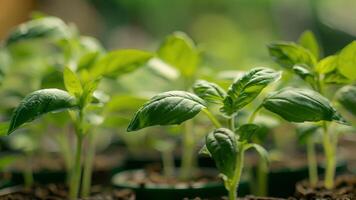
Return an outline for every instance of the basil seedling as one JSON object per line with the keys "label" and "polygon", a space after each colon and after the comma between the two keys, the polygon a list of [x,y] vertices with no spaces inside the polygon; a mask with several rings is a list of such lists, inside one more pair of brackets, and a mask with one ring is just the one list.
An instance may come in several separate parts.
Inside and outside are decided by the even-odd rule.
{"label": "basil seedling", "polygon": [[243,125],[240,127],[234,127],[234,123],[229,123],[229,128],[223,128],[218,120],[208,109],[209,105],[207,102],[221,106],[221,115],[225,116],[229,122],[235,120],[234,115],[245,106],[253,101],[266,86],[280,78],[280,73],[271,69],[270,68],[255,68],[244,74],[241,78],[237,79],[232,83],[227,92],[216,84],[205,81],[197,81],[192,88],[197,95],[184,91],[171,91],[162,93],[155,96],[141,107],[134,115],[127,129],[128,132],[137,130],[151,126],[162,125],[178,125],[197,116],[201,111],[207,116],[216,129],[206,135],[206,144],[201,151],[210,155],[214,160],[224,182],[225,186],[229,193],[229,199],[235,200],[237,196],[237,190],[240,180],[243,168],[244,154],[247,149],[254,148],[267,162],[268,158],[268,154],[262,146],[251,142],[250,138],[256,132],[257,126],[253,124]]}
{"label": "basil seedling", "polygon": [[[21,41],[35,39],[50,39],[56,41],[58,46],[63,50],[64,65],[69,67],[63,67],[63,77],[65,90],[53,88],[49,89],[40,89],[26,96],[17,107],[13,113],[7,132],[9,134],[25,124],[50,112],[68,111],[74,124],[77,142],[74,159],[69,166],[72,167],[68,173],[69,181],[69,199],[76,199],[81,196],[88,196],[90,192],[91,176],[91,164],[95,151],[93,151],[94,145],[92,134],[89,130],[93,124],[97,125],[103,120],[99,120],[95,123],[89,119],[94,114],[90,110],[98,99],[94,98],[94,93],[103,77],[108,78],[113,78],[133,71],[144,65],[153,55],[148,52],[137,50],[122,50],[105,53],[99,42],[92,38],[74,35],[70,31],[69,27],[58,18],[50,17],[46,17],[32,20],[21,25],[12,32],[7,41],[7,45],[9,46]],[[84,139],[88,136],[89,144],[91,144],[89,153],[86,158],[82,158],[82,152]],[[84,161],[84,173],[82,173],[82,159]],[[82,186],[81,195],[79,195],[80,184]]]}
{"label": "basil seedling", "polygon": [[[335,55],[331,55],[325,58],[320,59],[320,48],[316,39],[312,32],[306,31],[301,36],[299,40],[299,44],[291,42],[276,42],[268,45],[269,52],[272,58],[283,68],[290,71],[299,77],[309,85],[315,92],[302,90],[286,91],[280,91],[265,101],[264,106],[268,109],[280,115],[287,120],[293,122],[314,121],[318,121],[322,120],[323,134],[323,144],[326,160],[326,171],[324,181],[325,187],[331,189],[334,185],[334,181],[336,161],[336,141],[337,135],[333,131],[329,131],[329,126],[327,121],[335,121],[340,123],[347,124],[345,120],[338,114],[327,99],[323,96],[328,85],[333,84],[343,85],[354,82],[356,78],[355,61],[354,56],[356,52],[356,41],[352,42]],[[309,145],[308,149],[309,171],[310,183],[314,186],[317,182],[317,168],[315,158],[313,145]],[[340,92],[340,102],[344,105],[344,98],[348,98],[345,93]],[[346,108],[352,112],[348,102]],[[310,140],[309,144],[315,143]]]}

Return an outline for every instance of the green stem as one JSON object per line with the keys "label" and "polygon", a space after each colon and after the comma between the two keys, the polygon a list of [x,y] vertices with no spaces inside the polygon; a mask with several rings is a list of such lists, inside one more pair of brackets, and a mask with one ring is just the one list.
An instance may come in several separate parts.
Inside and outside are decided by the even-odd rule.
{"label": "green stem", "polygon": [[93,132],[89,132],[88,143],[88,150],[86,156],[86,158],[84,164],[83,178],[81,192],[82,197],[88,197],[90,194],[91,181],[92,177],[92,173],[93,163],[95,155],[95,135]]}
{"label": "green stem", "polygon": [[267,170],[266,165],[261,157],[259,160],[257,168],[257,182],[258,186],[257,195],[260,196],[266,196],[267,194],[267,186],[268,172],[268,168]]}
{"label": "green stem", "polygon": [[75,158],[74,167],[73,165],[71,176],[70,193],[69,195],[70,199],[77,199],[79,191],[79,188],[81,177],[82,172],[81,167],[81,161],[82,147],[82,143],[83,139],[82,136],[78,136],[77,139],[77,145]]}
{"label": "green stem", "polygon": [[208,109],[202,109],[203,113],[206,114],[206,115],[209,119],[214,125],[217,129],[218,128],[222,127],[220,123],[211,113]]}
{"label": "green stem", "polygon": [[180,175],[180,179],[183,180],[187,180],[190,178],[194,171],[194,150],[195,140],[194,135],[192,131],[193,127],[193,125],[191,121],[187,121],[184,125],[185,131],[184,129],[183,136],[183,144],[182,161],[182,165]]}
{"label": "green stem", "polygon": [[259,111],[262,107],[262,104],[258,106],[253,112],[250,116],[248,120],[248,123],[253,123]]}
{"label": "green stem", "polygon": [[235,114],[233,114],[233,116],[232,114],[230,118],[228,118],[228,123],[230,130],[235,131]]}
{"label": "green stem", "polygon": [[71,148],[67,138],[65,134],[67,134],[64,132],[60,134],[58,134],[57,141],[60,147],[60,149],[62,153],[65,163],[68,174],[67,175],[67,180],[69,184],[70,180],[70,172],[72,168],[72,162],[73,160],[71,152]]}
{"label": "green stem", "polygon": [[315,187],[318,181],[318,176],[317,161],[315,149],[313,138],[312,137],[308,139],[307,144],[307,153],[308,165],[309,177],[309,181],[311,185],[311,186]]}
{"label": "green stem", "polygon": [[242,172],[243,168],[244,158],[244,152],[242,148],[240,148],[238,152],[236,163],[236,169],[235,167],[234,177],[227,183],[229,195],[229,200],[236,200],[236,199],[238,195],[238,188],[241,177]]}
{"label": "green stem", "polygon": [[162,156],[163,168],[164,174],[167,179],[172,177],[174,173],[174,158],[172,152],[173,151],[164,151],[162,152]]}
{"label": "green stem", "polygon": [[34,181],[33,176],[33,172],[31,162],[32,164],[32,154],[30,153],[26,153],[25,157],[26,161],[27,165],[28,164],[24,171],[24,182],[25,188],[30,189],[33,184]]}
{"label": "green stem", "polygon": [[81,161],[82,159],[82,155],[83,135],[84,137],[83,128],[83,119],[84,113],[83,115],[83,110],[82,108],[79,110],[78,119],[75,124],[76,128],[76,134],[77,138],[76,153],[74,162],[74,166],[72,167],[72,171],[70,175],[71,179],[69,196],[70,199],[77,199],[78,197],[81,179],[82,171]]}
{"label": "green stem", "polygon": [[336,144],[332,142],[332,139],[330,133],[328,132],[328,128],[326,122],[323,122],[323,131],[324,129],[323,136],[323,145],[325,153],[326,159],[326,168],[324,184],[327,189],[332,189],[334,186],[335,169],[336,165],[336,156],[335,152],[336,146],[333,145]]}

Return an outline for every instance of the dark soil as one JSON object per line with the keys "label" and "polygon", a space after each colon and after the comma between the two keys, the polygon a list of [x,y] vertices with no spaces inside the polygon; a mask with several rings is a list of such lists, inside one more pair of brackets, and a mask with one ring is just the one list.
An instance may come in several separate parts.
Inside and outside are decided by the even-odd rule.
{"label": "dark soil", "polygon": [[221,183],[221,181],[216,170],[209,169],[207,170],[198,170],[194,173],[194,177],[193,177],[188,181],[179,180],[177,177],[178,173],[173,176],[168,178],[162,175],[162,171],[160,165],[159,164],[155,165],[151,165],[143,170],[133,170],[125,171],[115,178],[115,183],[126,185],[130,185],[140,187],[150,186],[150,187],[154,186],[163,187],[175,187],[184,188],[195,187],[209,183]]}
{"label": "dark soil", "polygon": [[336,178],[335,185],[334,189],[329,190],[324,187],[322,182],[318,183],[319,184],[315,187],[311,187],[308,182],[309,181],[304,181],[297,184],[296,189],[296,197],[301,200],[317,200],[321,199],[322,200],[355,200],[356,198],[356,176],[350,175],[343,175],[345,176],[340,176]]}
{"label": "dark soil", "polygon": [[[62,185],[54,184],[50,184],[46,185],[36,185],[29,189],[26,189],[21,186],[16,186],[0,190],[0,200],[60,200],[67,199],[68,193],[68,188]],[[135,195],[133,191],[127,189],[123,190],[110,190],[106,188],[99,186],[92,186],[92,192],[91,196],[83,199],[84,200],[127,200],[135,200]]]}
{"label": "dark soil", "polygon": [[[259,197],[251,196],[247,196],[245,197],[240,197],[236,200],[296,200],[296,199],[292,197],[290,198],[282,198],[266,197]],[[202,199],[198,197],[199,198],[191,199],[194,200],[228,200],[228,197],[222,197],[215,199]],[[189,200],[187,199],[186,199],[184,200]]]}
{"label": "dark soil", "polygon": [[[22,181],[22,172],[24,168],[30,165],[33,171],[35,178],[35,181],[42,183],[42,179],[48,179],[48,176],[51,176],[51,173],[56,173],[58,177],[58,173],[63,173],[64,175],[59,177],[62,180],[55,180],[55,182],[63,182],[65,178],[66,170],[64,161],[60,155],[56,154],[42,154],[34,156],[31,160],[31,163],[26,162],[24,159],[20,159],[8,167],[5,173],[6,176],[14,176],[16,182]],[[122,148],[115,148],[96,155],[94,160],[93,167],[93,183],[96,184],[108,183],[110,181],[112,170],[121,166],[123,166],[124,160],[124,154]],[[44,181],[45,185],[48,182]],[[53,180],[57,178],[52,177]]]}

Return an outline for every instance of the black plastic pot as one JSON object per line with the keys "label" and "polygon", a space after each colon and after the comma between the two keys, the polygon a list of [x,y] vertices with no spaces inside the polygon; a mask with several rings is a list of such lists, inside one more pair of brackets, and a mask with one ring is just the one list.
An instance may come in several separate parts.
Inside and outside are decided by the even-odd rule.
{"label": "black plastic pot", "polygon": [[[196,185],[192,184],[192,186],[178,185],[174,186],[170,185],[154,185],[134,184],[130,184],[119,179],[127,173],[132,173],[136,171],[142,171],[142,169],[137,169],[135,170],[126,170],[118,173],[114,175],[112,179],[112,183],[113,187],[120,189],[130,189],[134,191],[137,199],[153,200],[162,199],[176,200],[180,200],[184,198],[191,198],[200,197],[204,198],[211,197],[217,197],[227,195],[226,189],[221,181],[207,183]],[[241,181],[239,188],[239,195],[244,196],[249,194],[249,184],[245,181]]]}

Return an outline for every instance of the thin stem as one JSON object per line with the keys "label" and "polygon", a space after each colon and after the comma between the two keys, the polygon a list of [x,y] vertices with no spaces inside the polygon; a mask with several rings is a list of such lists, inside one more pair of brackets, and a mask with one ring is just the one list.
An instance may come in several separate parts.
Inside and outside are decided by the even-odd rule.
{"label": "thin stem", "polygon": [[312,137],[310,137],[307,142],[307,151],[308,167],[309,177],[309,181],[312,187],[316,186],[316,185],[318,181],[318,176],[317,161],[316,157],[315,146],[314,141]]}
{"label": "thin stem", "polygon": [[235,131],[235,114],[233,114],[233,116],[232,114],[230,118],[228,118],[228,123],[230,130]]}
{"label": "thin stem", "polygon": [[33,154],[29,153],[26,153],[25,158],[27,164],[28,164],[24,171],[24,182],[25,188],[29,189],[33,185],[34,179],[33,180],[33,175],[32,164],[31,166],[32,160],[31,155]]}
{"label": "thin stem", "polygon": [[63,133],[58,134],[57,141],[60,147],[60,149],[62,153],[65,163],[67,171],[69,171],[72,167],[72,162],[73,160],[71,152],[71,148],[69,144],[69,142],[66,135],[65,136],[66,132],[61,132]]}
{"label": "thin stem", "polygon": [[167,179],[172,177],[174,173],[174,158],[172,152],[173,151],[167,150],[169,151],[164,151],[162,152],[162,156],[163,168],[164,174]]}
{"label": "thin stem", "polygon": [[81,193],[82,197],[88,197],[90,194],[91,181],[92,177],[92,173],[93,163],[95,155],[95,135],[93,132],[89,132],[88,143],[88,149],[86,157],[84,164],[83,178],[82,185]]}
{"label": "thin stem", "polygon": [[187,180],[192,177],[190,176],[193,174],[194,168],[194,151],[195,139],[194,135],[192,131],[193,127],[193,125],[191,121],[187,121],[184,125],[185,131],[184,129],[183,136],[183,144],[182,161],[182,165],[180,175],[180,179],[183,180]]}
{"label": "thin stem", "polygon": [[267,194],[267,186],[268,172],[268,168],[267,170],[266,165],[261,157],[259,160],[257,168],[257,182],[258,186],[257,195],[260,196],[266,196]]}
{"label": "thin stem", "polygon": [[235,172],[234,171],[234,176],[231,181],[228,182],[228,188],[229,196],[229,200],[236,200],[236,199],[238,195],[238,188],[241,177],[242,172],[243,168],[244,160],[244,152],[242,148],[241,147],[237,156]]}
{"label": "thin stem", "polygon": [[262,107],[262,104],[260,104],[253,112],[250,116],[248,120],[248,123],[253,123],[259,111]]}
{"label": "thin stem", "polygon": [[82,145],[82,136],[78,136],[77,139],[77,146],[75,160],[73,170],[71,174],[70,194],[70,199],[77,199],[79,191],[79,188],[81,177],[82,172],[81,167],[81,163]]}
{"label": "thin stem", "polygon": [[327,189],[331,189],[334,187],[334,183],[335,169],[336,165],[335,150],[336,146],[334,147],[335,142],[334,144],[331,140],[332,139],[330,133],[328,132],[328,128],[326,122],[323,122],[323,131],[324,129],[323,136],[323,145],[325,153],[326,159],[326,168],[324,184]]}
{"label": "thin stem", "polygon": [[71,199],[77,199],[79,192],[81,178],[82,172],[82,168],[81,164],[83,137],[84,136],[83,129],[83,109],[79,109],[78,119],[75,125],[76,125],[76,134],[77,138],[76,153],[74,163],[74,165],[72,169],[71,176],[70,190],[69,197]]}
{"label": "thin stem", "polygon": [[218,128],[222,127],[220,123],[212,114],[208,109],[202,109],[202,110],[213,124],[214,124],[215,127]]}

